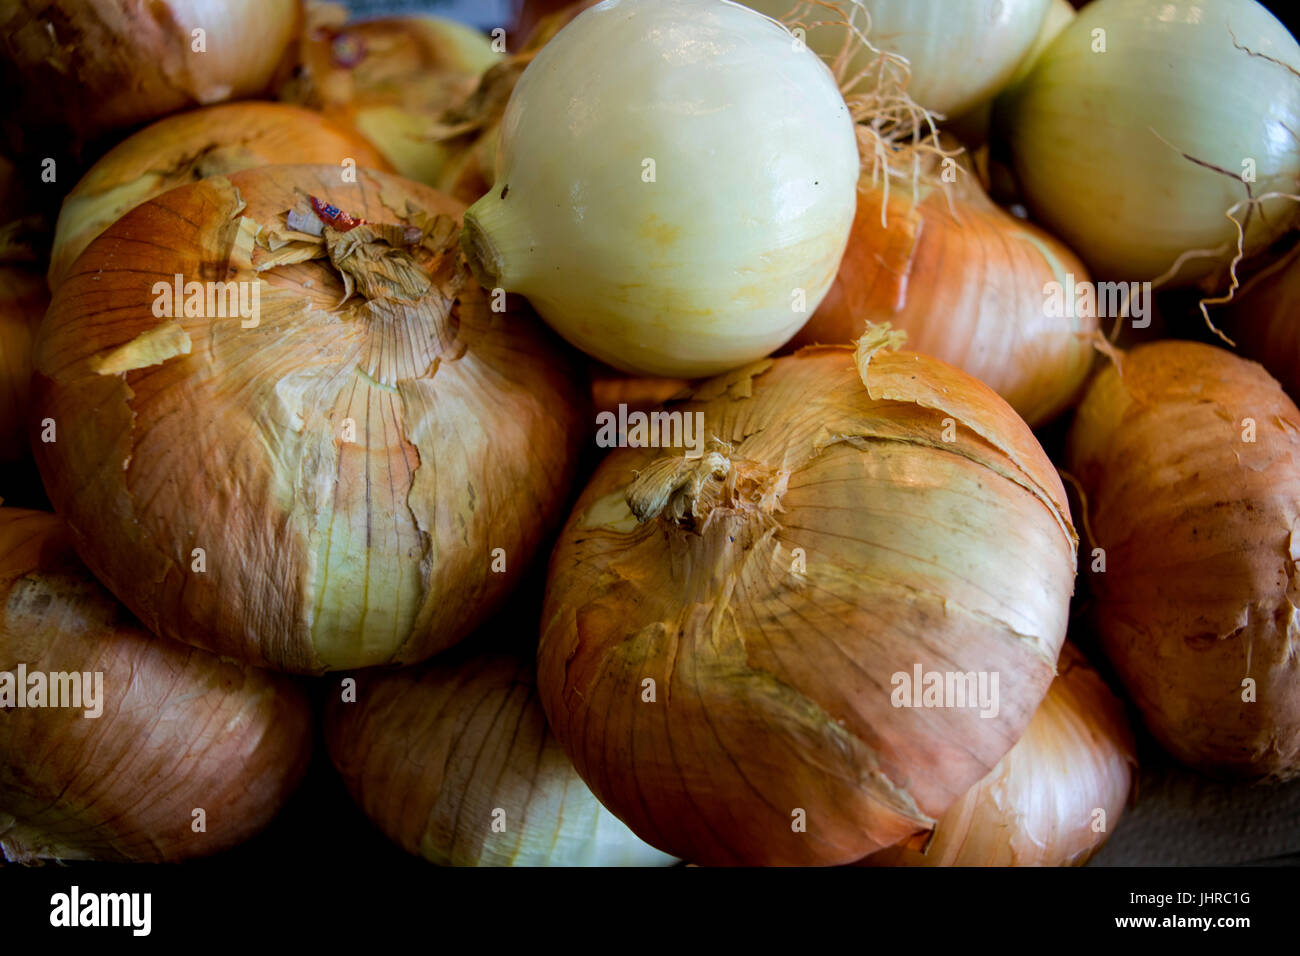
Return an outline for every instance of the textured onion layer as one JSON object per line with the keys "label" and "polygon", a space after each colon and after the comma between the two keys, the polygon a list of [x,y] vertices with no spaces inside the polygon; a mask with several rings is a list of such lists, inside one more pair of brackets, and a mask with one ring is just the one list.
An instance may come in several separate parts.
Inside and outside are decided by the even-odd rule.
{"label": "textured onion layer", "polygon": [[[74,529],[82,555],[99,577],[154,631],[243,660],[297,672],[419,660],[463,638],[508,593],[557,517],[572,478],[588,396],[583,375],[531,314],[511,301],[501,313],[463,272],[455,245],[460,204],[415,183],[365,169],[349,184],[337,167],[275,165],[178,188],[135,208],[90,245],[55,297],[35,349],[34,392],[59,429],[57,442],[41,444],[37,459],[52,500]],[[154,314],[177,274],[187,281],[229,280],[260,303],[258,319]]]}
{"label": "textured onion layer", "polygon": [[[647,842],[698,863],[848,863],[925,829],[993,767],[1021,735],[1051,682],[1065,630],[1074,571],[1075,539],[1059,478],[1027,427],[998,396],[965,374],[921,354],[878,350],[888,337],[876,329],[857,349],[825,348],[762,362],[706,382],[668,412],[702,417],[703,434],[717,439],[698,459],[658,448],[621,448],[607,457],[580,498],[552,556],[539,655],[539,690],[553,730],[597,796]],[[982,718],[973,707],[896,707],[891,697],[918,666],[924,672],[998,674],[998,712]]]}
{"label": "textured onion layer", "polygon": [[1171,341],[1135,348],[1098,376],[1081,405],[1070,439],[1069,466],[1086,491],[1095,613],[1104,647],[1156,738],[1181,761],[1214,774],[1284,780],[1300,773],[1300,478],[1300,411],[1260,366],[1208,345]]}
{"label": "textured onion layer", "polygon": [[[46,706],[16,707],[16,699],[0,712],[0,851],[5,859],[25,862],[41,858],[165,862],[206,855],[239,844],[266,826],[303,776],[311,746],[311,712],[304,692],[286,678],[235,664],[147,633],[94,581],[78,561],[68,531],[52,514],[0,508],[0,671],[15,676],[40,674],[46,679]],[[84,706],[51,706],[55,675],[101,675],[78,687],[83,705],[93,683],[102,691],[89,718]],[[60,696],[74,684],[59,677]]]}

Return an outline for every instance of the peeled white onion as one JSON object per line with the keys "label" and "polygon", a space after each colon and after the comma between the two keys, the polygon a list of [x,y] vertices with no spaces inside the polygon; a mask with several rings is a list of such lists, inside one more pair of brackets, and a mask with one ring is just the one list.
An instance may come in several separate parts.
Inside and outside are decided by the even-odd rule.
{"label": "peeled white onion", "polygon": [[[1088,5],[1040,57],[1025,79],[1000,104],[1015,171],[1031,211],[1084,259],[1100,279],[1155,280],[1179,265],[1170,282],[1184,285],[1225,267],[1235,255],[1238,232],[1226,214],[1249,194],[1296,193],[1300,174],[1300,86],[1300,48],[1281,23],[1254,0],[1099,0]],[[1267,200],[1250,217],[1245,244],[1247,254],[1278,237],[1294,214],[1295,203],[1280,197]],[[1179,264],[1180,257],[1197,249],[1214,252]]]}
{"label": "peeled white onion", "polygon": [[737,366],[765,355],[788,340],[809,317],[834,280],[854,215],[859,159],[853,121],[829,69],[778,24],[737,4],[696,0],[625,0],[597,5],[581,14],[541,50],[520,78],[504,115],[494,188],[467,212],[465,248],[481,284],[523,294],[557,331],[594,357],[625,371],[669,377],[697,377]]}

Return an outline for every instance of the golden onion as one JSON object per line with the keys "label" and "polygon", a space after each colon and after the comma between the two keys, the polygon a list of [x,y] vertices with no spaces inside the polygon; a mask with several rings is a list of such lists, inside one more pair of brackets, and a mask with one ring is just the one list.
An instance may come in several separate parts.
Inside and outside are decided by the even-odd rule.
{"label": "golden onion", "polygon": [[1215,347],[1167,340],[1120,354],[1091,384],[1069,437],[1068,466],[1085,490],[1091,556],[1086,555],[1096,621],[1106,651],[1157,741],[1183,762],[1214,775],[1285,780],[1300,774],[1300,655],[1296,655],[1300,546],[1300,411],[1261,367]]}
{"label": "golden onion", "polygon": [[461,205],[418,184],[367,169],[343,183],[337,166],[271,166],[181,186],[138,206],[92,242],[54,298],[34,348],[34,397],[57,425],[57,441],[39,444],[36,457],[52,501],[73,528],[86,563],[153,631],[255,664],[305,672],[420,660],[458,641],[507,596],[558,515],[575,468],[589,391],[580,370],[527,310],[502,298],[500,312],[466,275],[456,248]]}
{"label": "golden onion", "polygon": [[[552,554],[539,651],[539,690],[551,727],[587,784],[638,836],[660,849],[702,864],[847,864],[926,829],[993,767],[1020,737],[1048,688],[1065,634],[1077,542],[1060,480],[1024,422],[986,386],[931,357],[885,349],[901,336],[875,328],[853,348],[827,347],[755,364],[704,383],[665,413],[695,417],[712,444],[702,457],[687,457],[663,447],[619,448],[604,460],[580,498]],[[967,673],[997,705],[929,707],[927,690],[936,675],[954,689]],[[915,697],[896,695],[919,670]]]}

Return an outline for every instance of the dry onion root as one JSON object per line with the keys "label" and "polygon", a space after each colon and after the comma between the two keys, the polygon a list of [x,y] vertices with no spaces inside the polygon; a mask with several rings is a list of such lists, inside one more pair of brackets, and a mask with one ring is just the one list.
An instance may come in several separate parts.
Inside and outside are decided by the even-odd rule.
{"label": "dry onion root", "polygon": [[[1080,299],[1069,292],[1088,283],[1089,277],[1080,260],[1051,235],[1002,211],[983,193],[972,170],[962,164],[941,162],[941,154],[922,155],[916,180],[886,183],[865,171],[859,183],[857,209],[849,243],[834,285],[811,319],[791,343],[791,348],[814,343],[844,343],[859,337],[868,325],[888,321],[908,332],[908,346],[953,364],[994,388],[1030,425],[1038,426],[1062,410],[1077,394],[1094,360],[1091,339],[1097,328],[1097,311],[1091,299]],[[1061,289],[1064,308],[1050,309],[1048,290],[1053,282]],[[953,182],[943,180],[944,170],[951,170]]]}
{"label": "dry onion root", "polygon": [[[589,396],[582,372],[532,315],[510,302],[498,313],[465,273],[456,246],[461,205],[416,183],[365,169],[345,183],[338,167],[273,165],[179,187],[133,209],[91,244],[55,296],[35,347],[34,405],[57,424],[57,442],[41,443],[36,455],[50,498],[73,527],[86,563],[153,631],[252,663],[305,673],[420,660],[460,640],[508,595],[559,514],[574,472]],[[187,281],[229,279],[256,317],[161,316],[176,275]]]}
{"label": "dry onion root", "polygon": [[[851,862],[933,826],[947,808],[989,771],[1020,737],[1050,684],[1065,632],[1077,542],[1059,478],[1027,427],[999,397],[969,376],[927,356],[887,350],[900,336],[875,328],[857,346],[805,350],[794,357],[763,361],[704,383],[669,413],[700,414],[712,447],[698,459],[664,448],[622,448],[607,456],[579,500],[552,556],[539,652],[539,690],[552,729],[595,794],[648,843],[701,864],[830,864]],[[939,672],[998,674],[1000,706],[987,718],[968,708],[894,707],[895,675],[909,674]]]}
{"label": "dry onion root", "polygon": [[676,860],[644,844],[594,798],[548,730],[536,693],[534,663],[503,652],[467,656],[459,651],[446,660],[415,668],[357,675],[355,702],[344,702],[342,692],[331,698],[326,715],[326,739],[332,758],[357,803],[388,836],[407,851],[444,866],[556,866],[669,865]]}
{"label": "dry onion root", "polygon": [[297,78],[280,91],[281,98],[308,106],[354,126],[378,148],[397,172],[408,178],[442,189],[445,165],[457,158],[457,151],[437,141],[434,134],[443,112],[466,99],[482,75],[502,58],[483,34],[454,21],[424,16],[380,18],[347,24],[345,9],[334,4],[313,4],[309,9],[309,23],[302,37]]}
{"label": "dry onion root", "polygon": [[88,0],[13,0],[0,15],[0,37],[4,37],[3,73],[20,93],[3,108],[21,126],[63,126],[77,139],[86,139],[189,107],[256,95],[268,89],[301,26],[301,0],[174,0],[95,2]]}
{"label": "dry onion root", "polygon": [[1125,352],[1090,385],[1070,436],[1068,464],[1086,493],[1092,592],[1103,645],[1156,739],[1182,762],[1215,775],[1282,780],[1300,775],[1300,660],[1295,645],[1300,549],[1300,411],[1261,367],[1215,347],[1169,340]]}
{"label": "dry onion root", "polygon": [[20,266],[0,265],[0,463],[13,462],[30,457],[26,425],[29,396],[32,340],[37,323],[43,315],[49,299],[44,280],[39,274]]}
{"label": "dry onion root", "polygon": [[1126,804],[1136,765],[1135,746],[1123,706],[1074,646],[1067,642],[1063,648],[1057,676],[1023,736],[993,770],[945,813],[922,849],[903,845],[883,850],[862,861],[869,866],[1080,866],[1096,853],[1114,830]]}
{"label": "dry onion root", "polygon": [[264,165],[316,163],[386,170],[389,166],[385,159],[356,132],[317,113],[290,105],[260,102],[240,102],[191,111],[159,121],[123,141],[95,163],[64,199],[50,255],[49,288],[57,288],[79,254],[97,235],[135,206],[174,187],[214,175],[223,175]]}
{"label": "dry onion root", "polygon": [[[243,842],[269,822],[301,779],[311,747],[311,713],[305,694],[288,679],[235,664],[147,633],[94,581],[78,561],[68,532],[52,514],[0,508],[0,716],[0,855],[11,861],[90,859],[163,863],[210,854]],[[43,706],[34,706],[39,685]]]}

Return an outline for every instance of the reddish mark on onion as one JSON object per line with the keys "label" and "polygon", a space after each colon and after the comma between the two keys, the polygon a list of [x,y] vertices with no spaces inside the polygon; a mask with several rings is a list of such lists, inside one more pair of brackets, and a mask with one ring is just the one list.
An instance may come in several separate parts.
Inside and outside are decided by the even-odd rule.
{"label": "reddish mark on onion", "polygon": [[319,218],[333,229],[339,232],[347,232],[356,227],[365,223],[364,219],[354,218],[343,212],[336,206],[324,202],[311,195],[310,200],[313,209]]}

